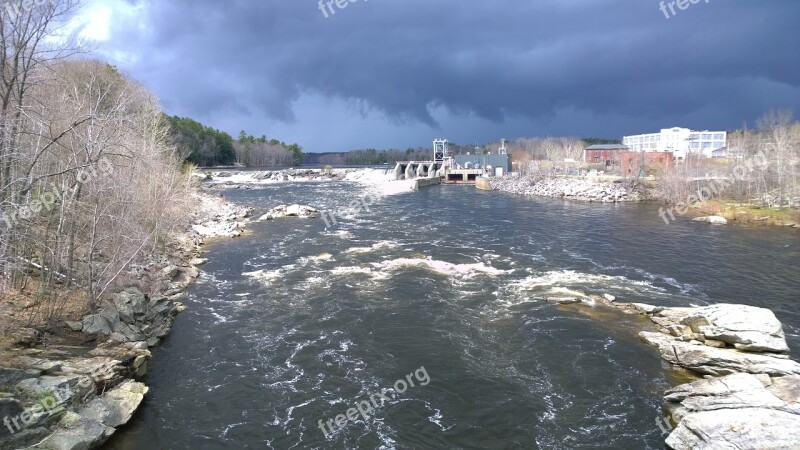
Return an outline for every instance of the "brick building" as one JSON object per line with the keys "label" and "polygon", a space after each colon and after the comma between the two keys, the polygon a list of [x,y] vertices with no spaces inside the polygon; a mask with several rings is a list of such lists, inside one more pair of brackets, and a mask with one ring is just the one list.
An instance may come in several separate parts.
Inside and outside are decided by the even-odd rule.
{"label": "brick building", "polygon": [[608,168],[620,165],[620,157],[622,153],[629,151],[627,146],[620,144],[603,144],[601,145],[592,145],[584,150],[584,163],[595,165],[601,164]]}
{"label": "brick building", "polygon": [[621,165],[621,175],[627,177],[645,176],[657,173],[663,173],[674,166],[675,158],[672,153],[656,152],[631,152],[629,151],[620,153]]}

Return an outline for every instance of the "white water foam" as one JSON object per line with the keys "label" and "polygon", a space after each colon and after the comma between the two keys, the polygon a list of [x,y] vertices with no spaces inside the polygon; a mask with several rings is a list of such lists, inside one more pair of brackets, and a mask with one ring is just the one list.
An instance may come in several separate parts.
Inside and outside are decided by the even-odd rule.
{"label": "white water foam", "polygon": [[417,267],[427,269],[431,271],[445,275],[455,275],[469,278],[480,275],[486,275],[495,276],[510,273],[512,270],[504,270],[498,269],[481,262],[469,264],[458,264],[432,259],[432,256],[427,258],[400,258],[392,260],[387,260],[380,263],[372,263],[372,266],[387,271],[391,271],[408,267]]}
{"label": "white water foam", "polygon": [[285,266],[281,268],[270,270],[264,269],[251,272],[246,272],[241,275],[252,278],[269,285],[278,280],[282,278],[289,267],[293,268],[294,264],[289,266]]}
{"label": "white water foam", "polygon": [[380,241],[368,247],[356,247],[350,248],[344,251],[344,253],[349,254],[355,253],[360,254],[367,253],[380,250],[388,249],[392,249],[400,247],[399,243],[395,241]]}
{"label": "white water foam", "polygon": [[540,272],[529,270],[532,274],[523,279],[511,283],[495,293],[500,304],[511,306],[523,303],[542,300],[550,296],[563,297],[576,297],[592,305],[591,294],[609,293],[616,296],[621,302],[627,299],[641,299],[642,295],[649,298],[658,297],[665,297],[669,295],[667,290],[648,281],[633,280],[623,276],[617,276],[585,273],[571,270]]}

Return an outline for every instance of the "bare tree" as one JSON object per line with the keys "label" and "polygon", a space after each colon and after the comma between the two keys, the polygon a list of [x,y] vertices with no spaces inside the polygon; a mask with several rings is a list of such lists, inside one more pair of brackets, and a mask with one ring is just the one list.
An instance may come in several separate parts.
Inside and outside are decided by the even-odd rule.
{"label": "bare tree", "polygon": [[[39,68],[50,61],[65,57],[73,51],[67,46],[52,43],[54,35],[78,6],[75,0],[54,0],[18,8],[13,14],[9,9],[0,19],[0,44],[4,48],[0,58],[0,211],[5,219],[19,210],[21,197],[25,195],[25,188],[14,186],[28,182],[25,171],[20,175],[15,171],[19,158],[19,141],[28,92],[39,83],[44,72]],[[8,258],[14,251],[11,227],[6,219],[5,226],[0,226],[0,273],[9,276]]]}
{"label": "bare tree", "polygon": [[770,164],[770,172],[773,176],[776,193],[776,204],[779,208],[785,204],[791,205],[796,195],[796,172],[793,167],[797,164],[798,148],[798,138],[794,132],[796,128],[792,122],[792,112],[788,110],[767,112],[757,123],[762,136],[762,149],[765,153]]}

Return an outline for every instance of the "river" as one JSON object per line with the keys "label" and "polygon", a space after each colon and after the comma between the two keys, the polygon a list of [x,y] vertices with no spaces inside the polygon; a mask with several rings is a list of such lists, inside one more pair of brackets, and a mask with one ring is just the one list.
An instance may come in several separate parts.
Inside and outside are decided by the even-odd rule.
{"label": "river", "polygon": [[[637,341],[635,320],[601,320],[544,302],[548,294],[612,294],[620,300],[671,306],[740,303],[771,308],[783,323],[791,349],[800,350],[800,282],[800,241],[798,231],[777,228],[713,227],[683,219],[666,226],[653,204],[600,205],[528,198],[460,186],[437,186],[414,193],[387,196],[327,228],[323,219],[291,219],[251,224],[248,236],[209,244],[203,276],[189,289],[188,310],[177,319],[170,337],[156,349],[146,381],[151,390],[136,417],[105,446],[111,449],[326,448],[661,449],[666,435],[658,425],[663,390],[677,382],[652,349]],[[326,210],[341,209],[367,192],[365,187],[349,183],[295,183],[224,192],[231,201],[256,207],[259,214],[278,204],[302,203]],[[371,403],[371,410],[336,428],[335,417],[380,392],[388,398]]]}

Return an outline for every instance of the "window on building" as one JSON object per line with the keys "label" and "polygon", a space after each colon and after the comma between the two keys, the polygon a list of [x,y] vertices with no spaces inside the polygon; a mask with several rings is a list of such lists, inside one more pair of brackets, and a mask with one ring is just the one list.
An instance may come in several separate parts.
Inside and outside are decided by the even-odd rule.
{"label": "window on building", "polygon": [[712,139],[712,135],[710,134],[703,134],[702,137],[703,140],[710,140]]}

